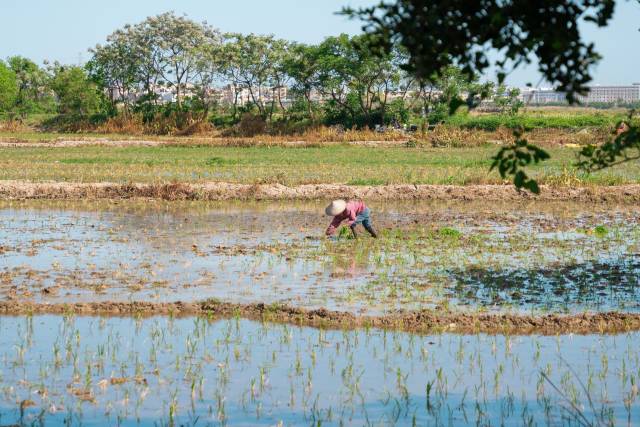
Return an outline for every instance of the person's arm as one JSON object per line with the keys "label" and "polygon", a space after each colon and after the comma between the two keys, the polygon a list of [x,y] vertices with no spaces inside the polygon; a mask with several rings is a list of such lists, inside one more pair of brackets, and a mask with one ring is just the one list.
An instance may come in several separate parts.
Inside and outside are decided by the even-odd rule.
{"label": "person's arm", "polygon": [[354,240],[358,238],[358,235],[356,229],[356,225],[354,222],[350,227]]}
{"label": "person's arm", "polygon": [[355,225],[355,223],[357,216],[354,210],[348,210],[347,213],[347,225],[353,229]]}
{"label": "person's arm", "polygon": [[343,220],[340,216],[335,216],[328,227],[325,233],[327,237],[328,236],[332,236],[340,225]]}

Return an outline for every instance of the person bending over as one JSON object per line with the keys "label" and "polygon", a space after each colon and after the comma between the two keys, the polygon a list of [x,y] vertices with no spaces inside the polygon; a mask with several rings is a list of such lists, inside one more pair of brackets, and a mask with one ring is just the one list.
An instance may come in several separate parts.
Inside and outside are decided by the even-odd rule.
{"label": "person bending over", "polygon": [[344,200],[335,200],[326,207],[325,211],[326,215],[334,217],[326,231],[326,236],[333,236],[340,224],[346,220],[353,234],[354,238],[358,237],[356,226],[361,223],[373,238],[378,237],[371,223],[370,210],[363,201],[355,200],[346,201]]}

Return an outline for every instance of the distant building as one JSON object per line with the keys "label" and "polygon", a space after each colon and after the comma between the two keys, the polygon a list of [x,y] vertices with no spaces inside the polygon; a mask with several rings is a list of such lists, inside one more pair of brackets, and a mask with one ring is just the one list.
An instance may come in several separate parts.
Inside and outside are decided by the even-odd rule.
{"label": "distant building", "polygon": [[616,103],[627,104],[640,101],[640,83],[635,83],[628,86],[593,86],[589,88],[589,93],[586,97],[579,96],[578,99],[586,104],[591,103]]}
{"label": "distant building", "polygon": [[521,97],[522,101],[526,104],[540,105],[549,104],[557,104],[566,102],[566,97],[564,92],[556,91],[552,89],[535,89],[531,90],[525,90],[521,92]]}
{"label": "distant building", "polygon": [[[640,102],[640,83],[633,83],[632,85],[620,86],[606,85],[608,86],[593,86],[589,87],[589,93],[585,96],[577,96],[578,101],[586,105],[594,103],[623,104],[628,104]],[[532,89],[528,88],[521,91],[521,100],[526,103],[534,105],[557,104],[566,103],[566,94],[563,92],[545,88],[537,89]]]}
{"label": "distant building", "polygon": [[226,85],[221,88],[212,90],[212,97],[219,102],[226,104],[232,104],[236,101],[238,106],[243,106],[253,102],[255,96],[255,101],[260,101],[264,103],[268,103],[274,101],[278,102],[282,101],[283,104],[289,104],[291,100],[289,98],[289,91],[286,86],[274,87],[252,87],[251,91],[246,87],[235,87],[232,85]]}

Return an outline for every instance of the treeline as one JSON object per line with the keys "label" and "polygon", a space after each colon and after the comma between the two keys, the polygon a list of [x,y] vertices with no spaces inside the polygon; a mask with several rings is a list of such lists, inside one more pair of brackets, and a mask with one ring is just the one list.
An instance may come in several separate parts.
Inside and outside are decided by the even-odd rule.
{"label": "treeline", "polygon": [[[379,125],[400,125],[416,119],[431,123],[444,120],[456,109],[458,100],[463,98],[471,108],[491,94],[501,112],[516,112],[520,105],[516,91],[469,79],[458,68],[450,67],[430,79],[419,79],[403,70],[407,57],[399,48],[386,55],[373,52],[364,36],[341,35],[327,38],[317,45],[296,43],[269,36],[222,33],[205,22],[199,23],[172,13],[165,13],[115,31],[104,43],[90,50],[92,57],[85,66],[69,66],[56,63],[41,67],[26,58],[14,57],[0,63],[0,112],[16,118],[33,113],[54,113],[58,115],[47,124],[70,130],[110,121],[138,121],[154,133],[167,133],[200,123],[210,123],[224,127],[243,126],[257,131],[294,132],[319,124],[361,128]],[[227,99],[221,98],[218,91],[227,86]],[[172,94],[170,101],[161,98],[162,91]]]}

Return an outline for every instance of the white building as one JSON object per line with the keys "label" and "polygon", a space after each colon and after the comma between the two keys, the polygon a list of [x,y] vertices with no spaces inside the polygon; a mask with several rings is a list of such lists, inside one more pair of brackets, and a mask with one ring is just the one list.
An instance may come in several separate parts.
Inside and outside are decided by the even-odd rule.
{"label": "white building", "polygon": [[564,92],[554,91],[556,90],[543,88],[541,89],[528,89],[522,90],[520,96],[522,101],[526,104],[538,105],[563,103],[566,102],[566,97]]}
{"label": "white building", "polygon": [[227,85],[223,87],[215,90],[217,100],[222,103],[232,104],[236,101],[239,106],[243,106],[254,101],[254,99],[263,103],[269,103],[274,100],[278,103],[281,99],[284,105],[290,103],[288,89],[286,86],[274,87],[253,87],[251,91],[246,87],[241,87],[237,88],[232,85]]}
{"label": "white building", "polygon": [[[593,86],[589,87],[589,93],[585,96],[577,96],[578,101],[586,105],[593,103],[627,104],[640,102],[640,83],[635,83],[631,85],[621,86],[606,85],[608,86]],[[552,89],[544,88],[536,89],[526,88],[521,91],[521,100],[527,104],[538,105],[566,103],[566,93]]]}
{"label": "white building", "polygon": [[586,104],[593,103],[619,103],[626,104],[640,101],[640,83],[636,83],[626,86],[593,86],[589,88],[589,93],[586,97],[579,96],[578,99]]}

